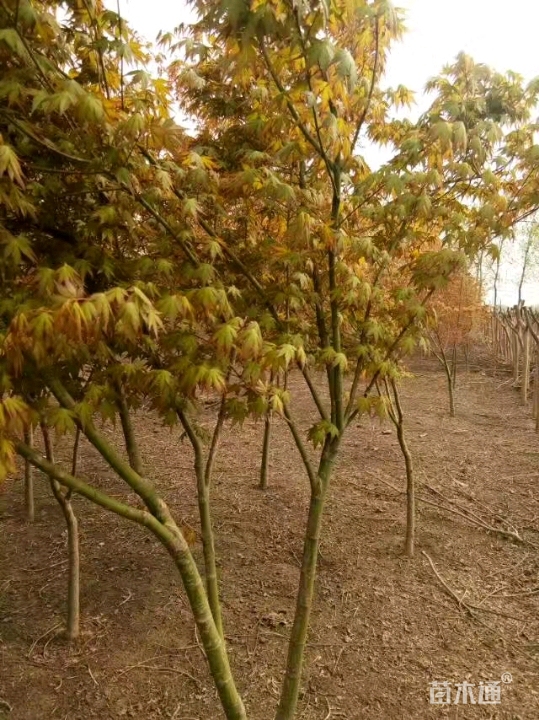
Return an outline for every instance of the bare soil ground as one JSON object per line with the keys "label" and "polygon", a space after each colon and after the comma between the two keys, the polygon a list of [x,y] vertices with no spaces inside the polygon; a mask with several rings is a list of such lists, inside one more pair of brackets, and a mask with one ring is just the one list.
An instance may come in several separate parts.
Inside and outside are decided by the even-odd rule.
{"label": "bare soil ground", "polygon": [[[477,370],[459,378],[456,419],[448,418],[444,375],[433,362],[420,361],[402,389],[409,442],[415,460],[418,483],[431,486],[492,526],[516,529],[525,544],[486,530],[459,515],[428,504],[419,504],[417,557],[410,561],[401,555],[404,527],[404,466],[392,426],[366,418],[349,432],[336,473],[326,517],[299,717],[303,720],[399,720],[432,718],[530,720],[539,719],[539,439],[506,374]],[[218,720],[222,715],[198,644],[180,582],[170,559],[145,532],[79,499],[75,501],[81,525],[83,637],[71,648],[58,635],[63,620],[66,576],[65,539],[61,515],[44,480],[36,476],[37,514],[34,526],[25,524],[20,479],[5,484],[0,500],[0,717],[12,720],[110,720],[118,718],[193,720]],[[227,428],[215,472],[214,511],[226,630],[234,670],[252,720],[272,720],[282,674],[298,579],[308,484],[286,427],[276,421],[272,443],[270,489],[264,494],[257,487],[263,423]],[[137,429],[147,467],[182,522],[197,527],[191,450],[176,430],[162,430],[151,416],[137,415]],[[499,705],[429,705],[429,683],[433,680],[475,683],[499,679],[509,672],[513,681],[503,685]],[[125,492],[88,446],[83,449],[80,471],[122,498]],[[307,427],[314,410],[299,378],[292,383],[302,424]],[[440,583],[422,550],[431,558],[441,577],[462,601],[460,605]],[[441,506],[448,503],[424,485],[419,495]],[[200,560],[200,542],[193,549]]]}

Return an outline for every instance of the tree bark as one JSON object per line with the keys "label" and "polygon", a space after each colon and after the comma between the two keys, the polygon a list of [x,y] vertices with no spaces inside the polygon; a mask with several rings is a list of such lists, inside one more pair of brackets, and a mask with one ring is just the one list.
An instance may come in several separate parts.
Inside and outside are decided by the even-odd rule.
{"label": "tree bark", "polygon": [[143,467],[138,445],[133,426],[130,410],[122,391],[118,387],[117,391],[118,399],[118,409],[128,457],[130,466],[140,475],[143,475]]}
{"label": "tree bark", "polygon": [[456,387],[457,369],[457,346],[455,342],[452,349],[451,370],[451,380],[453,389],[457,388]]}
{"label": "tree bark", "polygon": [[391,417],[396,427],[398,440],[405,463],[407,486],[406,490],[407,504],[405,548],[405,552],[408,557],[414,557],[415,533],[416,510],[415,495],[415,482],[412,456],[407,443],[404,428],[404,416],[396,382],[392,379],[391,383],[395,404],[396,414]]}
{"label": "tree bark", "polygon": [[[24,472],[24,491],[26,515],[28,522],[34,522],[35,516],[34,484],[33,480],[33,466],[25,459]],[[24,429],[24,441],[29,447],[33,447],[33,429],[30,425]]]}
{"label": "tree bark", "polygon": [[318,474],[319,482],[317,491],[311,493],[305,536],[299,587],[297,595],[295,613],[288,650],[287,664],[279,703],[274,720],[292,720],[295,715],[299,695],[306,642],[313,599],[324,505],[329,485],[335,451],[329,447],[327,453],[322,455]]}
{"label": "tree bark", "polygon": [[263,442],[261,462],[259,487],[263,490],[267,489],[269,466],[269,454],[271,434],[272,419],[271,410],[268,408],[265,415],[264,428]]}
{"label": "tree bark", "polygon": [[[49,475],[49,480],[53,494],[61,509],[66,523],[68,548],[68,580],[67,603],[66,636],[68,640],[73,641],[78,638],[80,631],[80,558],[79,545],[78,522],[72,506],[70,490],[64,491],[58,481]],[[54,454],[48,429],[44,424],[41,425],[47,460],[54,465]],[[73,449],[77,450],[78,445]]]}
{"label": "tree bark", "polygon": [[80,560],[79,545],[78,522],[68,495],[63,493],[61,486],[57,481],[49,478],[53,492],[62,510],[67,528],[68,550],[68,583],[67,606],[66,636],[68,640],[73,641],[79,637],[80,629]]}
{"label": "tree bark", "polygon": [[227,720],[247,720],[246,712],[232,677],[224,640],[217,630],[198,569],[185,538],[175,524],[169,522],[170,514],[163,506],[163,522],[146,510],[142,510],[125,504],[55,466],[41,457],[19,441],[15,441],[17,452],[45,473],[65,486],[104,508],[149,529],[162,544],[170,555],[179,571],[200,636],[212,676],[216,685],[222,706]]}
{"label": "tree bark", "polygon": [[201,478],[203,482],[197,481],[198,488],[197,493],[201,530],[204,560],[206,587],[209,604],[216,627],[220,635],[224,637],[223,623],[221,605],[219,595],[219,586],[213,528],[211,515],[210,492],[210,488]]}
{"label": "tree bark", "polygon": [[211,510],[211,489],[212,471],[220,435],[225,420],[225,400],[223,396],[221,403],[217,421],[214,430],[206,464],[204,462],[204,455],[202,446],[189,419],[181,409],[177,409],[177,414],[192,445],[195,457],[194,466],[197,488],[197,497],[204,561],[206,589],[209,604],[216,627],[221,637],[224,637],[223,619],[219,594],[219,584]]}
{"label": "tree bark", "polygon": [[452,372],[445,352],[442,346],[440,344],[440,353],[438,356],[438,358],[442,364],[446,377],[448,392],[449,406],[450,416],[454,418],[455,414],[454,388]]}
{"label": "tree bark", "polygon": [[201,578],[191,553],[183,547],[179,538],[165,536],[162,532],[159,536],[174,561],[182,577],[183,582],[207,658],[211,673],[215,683],[227,720],[247,720],[246,712],[241,698],[237,691],[231,671],[223,637],[216,625],[214,619]]}

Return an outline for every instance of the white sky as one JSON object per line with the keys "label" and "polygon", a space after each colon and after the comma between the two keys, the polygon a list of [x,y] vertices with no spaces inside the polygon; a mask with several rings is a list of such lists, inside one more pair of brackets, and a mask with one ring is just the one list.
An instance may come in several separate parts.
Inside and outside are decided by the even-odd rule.
{"label": "white sky", "polygon": [[[394,4],[405,9],[408,32],[401,43],[394,48],[389,61],[387,79],[389,85],[403,84],[420,94],[425,82],[461,51],[465,51],[477,61],[485,63],[500,71],[512,70],[521,74],[528,80],[539,75],[539,55],[537,34],[539,26],[539,0],[513,0],[509,3],[495,0],[394,0]],[[131,26],[149,40],[153,40],[160,30],[168,30],[189,19],[189,13],[181,0],[121,0],[121,9]],[[531,273],[524,294],[527,304],[539,304],[539,268]],[[515,275],[508,269],[501,294],[503,304],[516,303],[516,285],[511,278]]]}

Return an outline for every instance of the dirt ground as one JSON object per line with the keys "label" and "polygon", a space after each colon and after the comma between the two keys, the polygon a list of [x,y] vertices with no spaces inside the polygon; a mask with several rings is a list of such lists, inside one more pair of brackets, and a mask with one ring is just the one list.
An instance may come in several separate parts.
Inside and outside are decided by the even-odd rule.
{"label": "dirt ground", "polygon": [[[415,377],[405,381],[402,394],[421,497],[445,508],[449,497],[454,513],[424,502],[419,506],[417,552],[413,561],[402,557],[404,522],[404,467],[392,426],[365,418],[348,433],[327,510],[300,708],[300,720],[420,720],[425,718],[537,720],[539,712],[539,438],[506,373],[476,368],[459,378],[456,419],[448,417],[444,376],[435,363],[423,360],[414,366]],[[144,531],[77,498],[81,530],[83,636],[72,648],[61,639],[66,580],[65,537],[61,515],[43,478],[37,476],[36,524],[25,524],[21,480],[5,483],[0,498],[0,718],[12,720],[106,720],[120,718],[187,720],[218,720],[222,715],[194,631],[185,597],[170,559]],[[265,494],[257,488],[263,422],[226,429],[215,473],[214,512],[226,631],[234,672],[252,720],[271,720],[278,695],[298,580],[308,483],[285,425],[276,421],[272,443],[270,487]],[[139,414],[136,423],[146,466],[181,522],[197,526],[191,451],[176,431],[162,430],[152,417]],[[430,682],[475,683],[475,698],[481,681],[502,680],[500,704],[430,705]],[[88,447],[83,448],[80,471],[121,498],[125,491]],[[292,385],[298,404],[296,414],[306,429],[314,409],[298,377]],[[468,510],[488,525],[518,532],[523,544],[470,523]],[[429,557],[444,583],[457,595],[453,598],[430,566]],[[200,560],[200,542],[193,549]]]}

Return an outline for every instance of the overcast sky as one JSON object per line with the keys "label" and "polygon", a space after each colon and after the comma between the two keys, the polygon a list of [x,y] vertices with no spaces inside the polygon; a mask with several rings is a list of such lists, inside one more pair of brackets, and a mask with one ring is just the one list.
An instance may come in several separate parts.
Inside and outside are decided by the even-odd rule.
{"label": "overcast sky", "polygon": [[[500,71],[512,70],[521,74],[528,80],[539,75],[538,33],[539,29],[539,0],[513,0],[509,3],[496,0],[401,0],[393,3],[405,10],[408,31],[401,43],[394,48],[389,61],[387,80],[390,85],[402,84],[420,94],[425,82],[461,51],[468,53],[477,61],[486,63]],[[181,0],[121,0],[122,11],[134,29],[151,41],[160,30],[169,30],[190,17]],[[516,302],[516,284],[511,279],[514,274],[509,271],[502,292],[502,303],[509,304]],[[526,285],[524,294],[527,304],[539,304],[539,283],[531,282]],[[533,271],[539,281],[539,268]]]}

